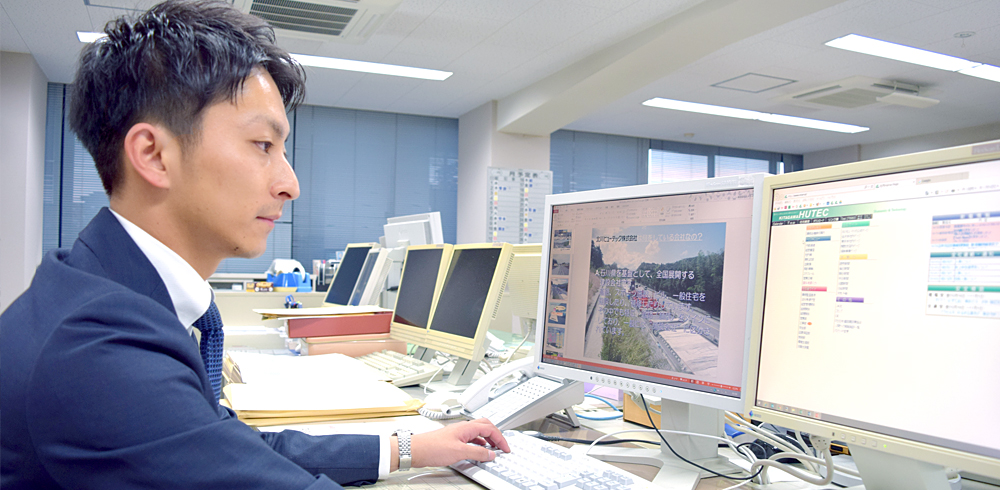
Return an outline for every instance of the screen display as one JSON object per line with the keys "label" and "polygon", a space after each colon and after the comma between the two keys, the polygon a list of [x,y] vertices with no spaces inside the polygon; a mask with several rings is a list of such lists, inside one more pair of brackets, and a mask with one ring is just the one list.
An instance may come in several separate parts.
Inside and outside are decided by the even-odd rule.
{"label": "screen display", "polygon": [[545,330],[542,362],[738,398],[741,392],[745,362],[750,257],[753,222],[753,189],[742,189],[556,205],[552,207],[544,317]]}
{"label": "screen display", "polygon": [[377,261],[378,255],[378,250],[370,250],[368,253],[357,279],[349,304],[355,307],[359,305],[365,289],[371,277]]}
{"label": "screen display", "polygon": [[433,249],[411,249],[407,254],[398,290],[394,312],[393,322],[420,328],[427,328],[443,252],[439,247]]}
{"label": "screen display", "polygon": [[341,305],[348,305],[352,292],[369,250],[371,250],[370,246],[362,247],[349,247],[345,252],[333,281],[330,286],[325,301],[327,303]]}
{"label": "screen display", "polygon": [[755,405],[791,414],[1000,458],[1000,426],[988,422],[1000,407],[1000,215],[1000,160],[782,188],[773,191],[758,378]]}
{"label": "screen display", "polygon": [[454,250],[447,274],[430,327],[434,331],[452,334],[471,339],[475,336],[493,278],[502,250],[498,246],[489,248]]}

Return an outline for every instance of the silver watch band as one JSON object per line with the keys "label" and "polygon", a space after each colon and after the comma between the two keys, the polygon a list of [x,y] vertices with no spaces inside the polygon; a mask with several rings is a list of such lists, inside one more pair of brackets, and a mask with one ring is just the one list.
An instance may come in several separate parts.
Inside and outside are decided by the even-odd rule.
{"label": "silver watch band", "polygon": [[411,450],[411,438],[412,432],[409,430],[401,429],[394,432],[394,434],[397,438],[397,444],[399,461],[398,470],[402,471],[410,470],[412,461]]}

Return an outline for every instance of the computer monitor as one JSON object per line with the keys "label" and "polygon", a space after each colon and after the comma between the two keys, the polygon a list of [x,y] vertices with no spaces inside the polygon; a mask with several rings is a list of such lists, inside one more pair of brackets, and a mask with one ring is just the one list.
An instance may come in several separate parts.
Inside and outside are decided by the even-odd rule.
{"label": "computer monitor", "polygon": [[518,342],[517,336],[532,337],[528,340],[534,341],[533,333],[535,329],[539,291],[541,262],[541,242],[531,244],[512,244],[512,259],[506,287],[497,314],[490,326],[491,333],[509,336],[510,340]]}
{"label": "computer monitor", "polygon": [[327,291],[323,306],[348,305],[358,278],[367,257],[368,252],[373,248],[378,247],[377,243],[354,243],[347,245],[340,263]]}
{"label": "computer monitor", "polygon": [[388,249],[379,248],[369,250],[353,290],[349,303],[354,306],[365,305],[377,305],[380,294],[383,289],[390,264]]}
{"label": "computer monitor", "polygon": [[486,334],[491,320],[495,318],[510,266],[512,245],[505,243],[455,245],[453,250],[440,295],[435,303],[423,347],[460,357],[446,382],[453,386],[462,386],[470,383],[486,350],[487,338]]}
{"label": "computer monitor", "polygon": [[[541,288],[537,317],[543,322],[536,334],[538,369],[540,373],[592,383],[661,398],[662,428],[719,435],[724,410],[743,410],[757,240],[761,202],[760,190],[766,173],[730,177],[615,188],[546,196],[543,234]],[[627,450],[597,455],[605,460],[646,463],[663,467],[654,481],[675,488],[698,483],[699,471],[677,459],[665,447],[660,450]],[[687,458],[718,471],[735,472],[718,456],[716,440],[667,435],[672,447]]]}
{"label": "computer monitor", "polygon": [[387,219],[387,223],[383,227],[384,234],[383,238],[384,246],[393,249],[392,262],[388,275],[387,290],[383,301],[387,308],[392,308],[396,300],[395,292],[398,288],[401,274],[402,261],[405,255],[405,248],[412,245],[439,244],[444,243],[440,212],[432,212],[420,214],[392,217]]}
{"label": "computer monitor", "polygon": [[401,246],[432,244],[440,244],[444,243],[440,212],[431,212],[419,214],[393,217],[387,219],[387,223],[383,227],[386,247],[393,248]]}
{"label": "computer monitor", "polygon": [[432,310],[442,288],[452,254],[452,244],[432,244],[407,247],[389,333],[393,338],[423,347]]}
{"label": "computer monitor", "polygon": [[512,315],[525,319],[536,319],[538,310],[539,290],[541,266],[541,256],[542,246],[540,242],[533,244],[512,244],[512,250],[513,254],[508,282],[508,290],[510,297]]}
{"label": "computer monitor", "polygon": [[868,490],[887,488],[948,488],[943,465],[1000,478],[1000,427],[992,420],[1000,406],[1000,189],[1000,140],[992,142],[842,165],[777,176],[766,180],[759,250],[757,290],[751,357],[751,380],[746,412],[755,419],[825,437],[848,446]]}

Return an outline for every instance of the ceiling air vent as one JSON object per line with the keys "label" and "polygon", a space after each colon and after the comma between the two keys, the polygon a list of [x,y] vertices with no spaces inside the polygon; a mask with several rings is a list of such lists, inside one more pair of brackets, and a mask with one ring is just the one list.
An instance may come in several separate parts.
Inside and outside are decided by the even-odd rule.
{"label": "ceiling air vent", "polygon": [[779,102],[784,102],[814,108],[825,108],[834,107],[852,109],[876,104],[891,103],[880,99],[894,93],[919,98],[919,87],[911,84],[876,79],[860,76],[855,76],[849,78],[794,93],[783,95],[772,100]]}
{"label": "ceiling air vent", "polygon": [[243,11],[262,18],[275,28],[276,35],[322,41],[338,40],[359,43],[367,39],[399,4],[403,0],[234,0],[234,5]]}

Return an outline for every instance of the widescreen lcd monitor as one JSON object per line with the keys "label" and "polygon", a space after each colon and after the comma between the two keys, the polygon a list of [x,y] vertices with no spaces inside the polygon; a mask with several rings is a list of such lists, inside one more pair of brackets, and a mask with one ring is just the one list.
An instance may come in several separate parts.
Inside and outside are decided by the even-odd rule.
{"label": "widescreen lcd monitor", "polygon": [[1000,404],[1000,140],[987,143],[848,164],[776,176],[765,181],[762,225],[751,368],[751,390],[746,409],[753,418],[819,435],[847,445],[868,489],[891,488],[924,489],[946,486],[944,466],[1000,477],[1000,425],[993,422]]}

